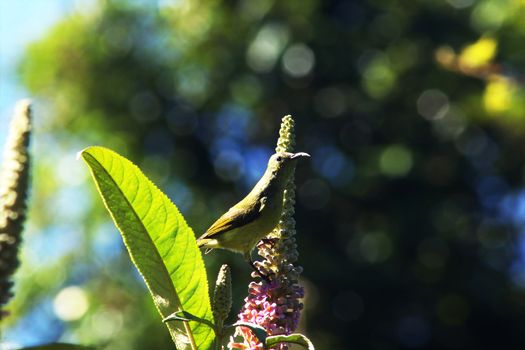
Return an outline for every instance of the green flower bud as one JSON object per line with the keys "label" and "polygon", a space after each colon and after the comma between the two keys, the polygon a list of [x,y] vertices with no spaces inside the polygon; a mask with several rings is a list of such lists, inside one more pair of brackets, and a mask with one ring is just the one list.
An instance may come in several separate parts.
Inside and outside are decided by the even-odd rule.
{"label": "green flower bud", "polygon": [[293,119],[290,115],[286,115],[288,116],[283,117],[279,133],[279,137],[277,142],[276,153],[283,152],[288,152],[292,153],[294,149],[295,145],[295,141],[294,128],[295,124]]}
{"label": "green flower bud", "polygon": [[228,265],[223,264],[220,269],[217,278],[215,286],[213,304],[213,312],[215,321],[217,326],[219,330],[221,330],[224,322],[228,315],[231,309],[232,305],[231,271]]}

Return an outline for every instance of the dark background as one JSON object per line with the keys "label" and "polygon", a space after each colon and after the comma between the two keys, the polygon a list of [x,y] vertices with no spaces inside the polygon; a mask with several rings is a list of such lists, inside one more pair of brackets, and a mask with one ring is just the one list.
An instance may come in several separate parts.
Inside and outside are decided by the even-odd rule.
{"label": "dark background", "polygon": [[[312,159],[299,165],[296,173],[298,246],[307,295],[300,330],[310,337],[318,349],[476,349],[521,348],[525,342],[525,236],[521,229],[525,213],[523,188],[525,97],[522,75],[525,71],[525,2],[516,0],[338,1],[216,1],[196,1],[101,1],[88,12],[71,15],[29,47],[19,67],[20,79],[35,98],[36,131],[34,136],[35,162],[32,213],[8,331],[36,342],[61,340],[86,343],[108,343],[107,348],[150,349],[172,348],[172,343],[98,198],[84,166],[73,160],[76,152],[92,143],[107,146],[134,161],[173,200],[198,235],[248,191],[261,174],[277,140],[280,118],[291,113],[296,121],[297,150],[311,153]],[[251,271],[240,256],[218,251],[205,257],[212,282],[221,263],[228,262],[233,268],[234,313],[241,308]],[[76,290],[65,299],[88,301],[84,311],[70,319],[56,310],[60,292]]]}

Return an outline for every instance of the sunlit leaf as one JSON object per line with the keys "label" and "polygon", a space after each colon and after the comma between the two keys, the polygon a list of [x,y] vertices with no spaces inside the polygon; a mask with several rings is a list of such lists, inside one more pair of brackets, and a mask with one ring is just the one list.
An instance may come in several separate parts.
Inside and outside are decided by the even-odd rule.
{"label": "sunlit leaf", "polygon": [[[212,322],[213,318],[209,299],[206,275],[201,255],[196,245],[193,233],[176,207],[133,163],[112,151],[101,147],[90,147],[81,152],[82,157],[88,165],[105,204],[120,232],[133,262],[142,275],[150,291],[156,306],[163,319],[175,312],[184,310],[198,317]],[[167,325],[178,349],[191,349],[193,340],[198,349],[208,349],[212,346],[215,336],[213,330],[206,324],[195,322],[168,322]]]}
{"label": "sunlit leaf", "polygon": [[491,80],[487,85],[483,97],[483,103],[486,110],[491,114],[497,114],[505,112],[511,108],[512,104],[513,95],[516,89],[513,83],[508,79],[501,78]]}
{"label": "sunlit leaf", "polygon": [[492,38],[488,37],[483,37],[474,43],[469,45],[463,49],[461,53],[459,58],[462,64],[466,65],[469,67],[476,67],[480,66],[489,62],[493,59],[497,52],[497,41]]}

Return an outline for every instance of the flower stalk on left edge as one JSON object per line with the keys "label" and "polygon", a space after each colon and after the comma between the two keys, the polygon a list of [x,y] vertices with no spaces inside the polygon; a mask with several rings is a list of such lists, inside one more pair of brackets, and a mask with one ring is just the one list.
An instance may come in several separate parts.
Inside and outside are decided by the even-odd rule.
{"label": "flower stalk on left edge", "polygon": [[12,296],[11,289],[13,285],[12,276],[19,264],[18,255],[19,246],[21,242],[21,236],[26,215],[29,180],[29,162],[30,158],[28,150],[31,125],[31,106],[29,100],[22,100],[17,103],[10,127],[4,151],[4,155],[0,173],[0,319],[9,314],[3,308]]}

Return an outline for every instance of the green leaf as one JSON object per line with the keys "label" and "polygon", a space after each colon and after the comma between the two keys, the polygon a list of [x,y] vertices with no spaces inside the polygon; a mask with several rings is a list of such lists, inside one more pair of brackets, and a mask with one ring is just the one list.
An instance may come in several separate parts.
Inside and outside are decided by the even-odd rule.
{"label": "green leaf", "polygon": [[303,346],[309,350],[315,350],[313,345],[311,341],[307,337],[302,334],[295,333],[288,335],[280,335],[270,336],[266,338],[265,347],[269,348],[278,344],[279,343],[291,343],[298,344]]}
{"label": "green leaf", "polygon": [[[163,319],[174,312],[184,310],[200,318],[213,322],[206,273],[201,254],[196,244],[194,234],[174,204],[130,161],[110,150],[102,147],[89,147],[81,152],[82,157],[89,167],[105,205],[119,230],[133,262],[143,277],[157,308]],[[211,349],[215,338],[214,331],[207,325],[195,322],[170,322],[166,324],[178,349]]]}

